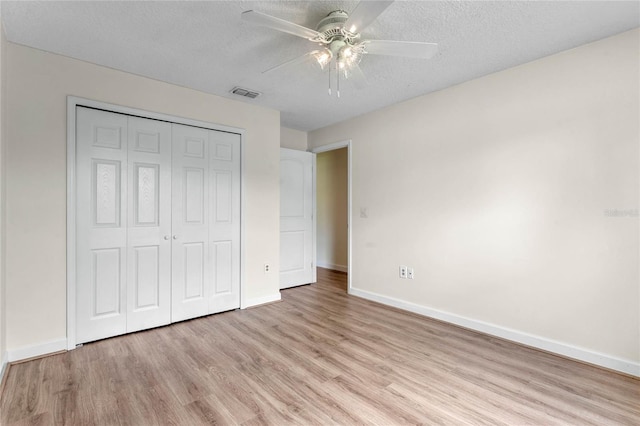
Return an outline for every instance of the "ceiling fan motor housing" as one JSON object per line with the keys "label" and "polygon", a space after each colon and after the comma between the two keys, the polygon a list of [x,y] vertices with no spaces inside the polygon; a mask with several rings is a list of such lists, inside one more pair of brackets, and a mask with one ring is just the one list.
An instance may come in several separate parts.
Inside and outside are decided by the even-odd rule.
{"label": "ceiling fan motor housing", "polygon": [[330,52],[330,57],[336,58],[342,68],[349,63],[358,63],[360,60],[361,49],[354,48],[359,35],[350,32],[344,28],[344,24],[348,20],[349,16],[347,12],[343,10],[334,10],[319,22],[317,26],[317,30],[320,34],[320,41]]}
{"label": "ceiling fan motor housing", "polygon": [[359,39],[359,34],[355,34],[345,29],[343,24],[348,20],[349,16],[347,12],[343,10],[334,10],[319,22],[317,26],[317,30],[320,34],[321,43],[329,45],[333,41],[337,39],[342,40],[349,44],[353,44],[358,37]]}
{"label": "ceiling fan motor housing", "polygon": [[335,29],[341,29],[348,18],[348,13],[343,10],[336,10],[331,12],[324,18],[319,22],[316,28],[318,32],[322,33]]}

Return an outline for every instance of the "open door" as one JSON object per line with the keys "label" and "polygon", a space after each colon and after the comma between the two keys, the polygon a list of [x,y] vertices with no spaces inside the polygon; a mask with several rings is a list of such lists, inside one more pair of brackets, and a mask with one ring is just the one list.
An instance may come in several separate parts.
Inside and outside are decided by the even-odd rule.
{"label": "open door", "polygon": [[307,152],[281,148],[280,155],[280,289],[316,282],[315,245],[314,185],[313,172],[315,161],[315,154]]}

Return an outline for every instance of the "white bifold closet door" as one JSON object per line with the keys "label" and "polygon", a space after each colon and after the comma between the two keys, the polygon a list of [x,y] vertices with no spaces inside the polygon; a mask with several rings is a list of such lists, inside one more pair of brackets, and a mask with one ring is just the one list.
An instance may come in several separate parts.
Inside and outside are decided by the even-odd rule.
{"label": "white bifold closet door", "polygon": [[161,121],[78,107],[76,118],[77,189],[76,260],[77,342],[81,343],[167,324],[176,321],[239,307],[240,235],[240,188],[239,135],[179,125]]}
{"label": "white bifold closet door", "polygon": [[174,124],[173,129],[173,273],[172,321],[176,321],[239,307],[239,252],[236,248],[239,243],[240,198],[239,163],[239,135]]}

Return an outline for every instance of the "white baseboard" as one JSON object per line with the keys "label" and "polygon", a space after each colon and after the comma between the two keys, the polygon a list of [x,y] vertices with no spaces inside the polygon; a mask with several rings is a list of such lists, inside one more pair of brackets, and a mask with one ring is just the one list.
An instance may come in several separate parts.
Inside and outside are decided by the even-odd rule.
{"label": "white baseboard", "polygon": [[7,365],[8,367],[8,354],[9,353],[5,352],[1,355],[0,377],[0,389],[3,382],[4,377],[6,370]]}
{"label": "white baseboard", "polygon": [[246,299],[243,304],[242,309],[248,308],[254,306],[280,301],[281,299],[281,295],[279,291],[277,293],[270,295],[254,298]]}
{"label": "white baseboard", "polygon": [[7,351],[7,362],[13,362],[49,354],[52,353],[67,350],[67,338],[61,339],[53,340],[36,345],[29,346]]}
{"label": "white baseboard", "polygon": [[640,377],[640,363],[622,359],[542,337],[468,318],[430,308],[420,305],[355,288],[351,288],[349,294],[380,303],[460,326],[487,334],[502,338],[546,351],[631,375]]}
{"label": "white baseboard", "polygon": [[348,266],[346,265],[341,265],[328,263],[318,262],[317,265],[319,267],[342,272],[347,273],[348,271]]}

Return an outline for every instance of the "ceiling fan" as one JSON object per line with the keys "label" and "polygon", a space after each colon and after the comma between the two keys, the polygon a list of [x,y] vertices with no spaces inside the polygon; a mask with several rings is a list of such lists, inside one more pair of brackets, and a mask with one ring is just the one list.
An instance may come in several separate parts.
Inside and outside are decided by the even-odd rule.
{"label": "ceiling fan", "polygon": [[359,64],[365,54],[371,54],[430,59],[438,52],[437,43],[361,39],[361,31],[371,24],[393,1],[361,1],[351,13],[341,10],[334,10],[319,22],[315,30],[269,15],[251,9],[242,13],[242,19],[253,24],[263,26],[296,36],[304,38],[317,43],[318,47],[301,56],[266,70],[264,73],[309,60],[317,62],[322,69],[328,66],[329,74],[329,95],[331,95],[331,74],[332,68],[336,75],[336,94],[340,98],[340,74],[345,78],[353,77],[364,79]]}

